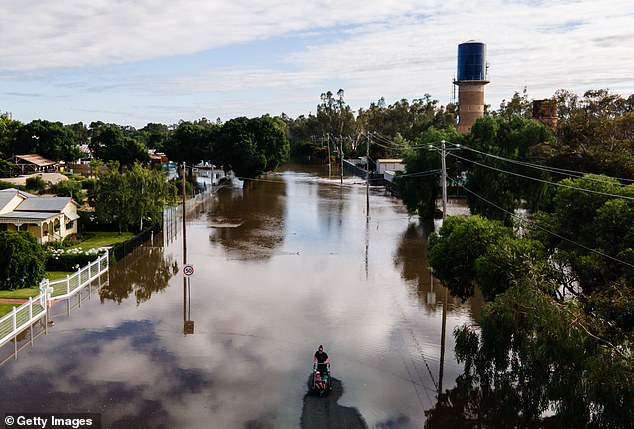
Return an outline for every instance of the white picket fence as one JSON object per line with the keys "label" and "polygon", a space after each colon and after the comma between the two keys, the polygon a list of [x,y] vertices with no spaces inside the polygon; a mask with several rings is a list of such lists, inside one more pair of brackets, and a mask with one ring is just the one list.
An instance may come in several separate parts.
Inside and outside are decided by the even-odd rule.
{"label": "white picket fence", "polygon": [[39,287],[41,293],[18,307],[14,307],[12,312],[0,318],[0,347],[15,338],[19,333],[33,325],[37,321],[45,316],[49,301],[54,300],[68,298],[74,295],[101,275],[108,270],[109,260],[107,251],[104,255],[100,255],[97,259],[71,275],[67,275],[66,279],[51,282],[47,279],[42,280]]}

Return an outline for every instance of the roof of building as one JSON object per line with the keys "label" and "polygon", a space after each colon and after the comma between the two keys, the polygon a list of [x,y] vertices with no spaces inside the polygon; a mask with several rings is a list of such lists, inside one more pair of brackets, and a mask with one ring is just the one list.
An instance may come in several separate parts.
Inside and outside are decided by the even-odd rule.
{"label": "roof of building", "polygon": [[55,217],[59,216],[59,213],[43,212],[31,212],[13,211],[0,216],[0,223],[4,223],[1,221],[4,219],[11,220],[18,219],[38,221],[44,220]]}
{"label": "roof of building", "polygon": [[35,154],[28,154],[24,155],[15,155],[16,160],[21,160],[27,163],[36,165],[40,167],[44,167],[51,166],[56,164],[56,162],[45,158],[39,155]]}
{"label": "roof of building", "polygon": [[72,200],[71,197],[43,197],[41,198],[28,198],[19,205],[16,210],[23,212],[61,212],[68,204]]}
{"label": "roof of building", "polygon": [[12,188],[0,190],[0,208],[4,207],[7,204],[18,194],[19,194],[27,198],[37,197],[32,194]]}
{"label": "roof of building", "polygon": [[402,163],[403,161],[403,159],[378,159],[377,162],[386,163]]}

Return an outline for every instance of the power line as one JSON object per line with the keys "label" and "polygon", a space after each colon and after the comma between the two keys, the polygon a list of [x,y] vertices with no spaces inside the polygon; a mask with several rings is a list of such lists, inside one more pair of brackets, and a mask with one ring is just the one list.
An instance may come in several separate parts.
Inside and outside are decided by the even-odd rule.
{"label": "power line", "polygon": [[627,262],[611,256],[592,248],[560,235],[529,220],[505,209],[467,188],[453,179],[449,177],[454,183],[462,188],[466,191],[487,203],[494,207],[527,224],[535,228],[539,229],[560,239],[585,249],[596,254],[614,261],[628,266],[634,269],[634,265]]}
{"label": "power line", "polygon": [[[525,161],[509,159],[498,155],[494,155],[465,146],[460,146],[460,148],[468,150],[485,156],[528,167],[556,174],[571,176],[582,177],[590,173],[547,166],[532,163]],[[633,179],[606,176],[621,181],[634,182]],[[586,179],[603,183],[613,183],[609,181],[591,178]]]}
{"label": "power line", "polygon": [[479,166],[491,169],[500,172],[516,176],[535,181],[551,185],[570,189],[578,191],[586,192],[590,193],[618,198],[634,201],[634,197],[630,197],[626,196],[608,193],[594,190],[567,185],[560,183],[553,182],[546,180],[524,175],[517,173],[501,169],[462,157],[449,152],[449,155],[462,160],[468,162],[475,164]]}

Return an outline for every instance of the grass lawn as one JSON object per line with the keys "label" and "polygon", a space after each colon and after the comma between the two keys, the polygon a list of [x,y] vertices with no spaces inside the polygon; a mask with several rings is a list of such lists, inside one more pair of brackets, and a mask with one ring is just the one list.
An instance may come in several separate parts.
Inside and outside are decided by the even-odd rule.
{"label": "grass lawn", "polygon": [[19,305],[8,304],[4,304],[0,303],[0,317],[1,317],[11,312],[14,306],[18,306]]}
{"label": "grass lawn", "polygon": [[128,240],[134,237],[134,234],[130,232],[125,232],[120,234],[117,232],[95,232],[93,237],[87,239],[79,243],[76,247],[80,248],[85,251],[90,249],[102,247],[111,246]]}
{"label": "grass lawn", "polygon": [[73,273],[74,272],[58,271],[48,271],[46,275],[47,278],[52,282],[57,280],[66,279],[67,274],[68,275],[72,275]]}
{"label": "grass lawn", "polygon": [[[40,293],[38,288],[23,288],[21,289],[17,289],[14,291],[4,290],[0,290],[0,298],[27,299],[30,297],[35,297]],[[51,281],[57,281],[55,280],[65,279],[67,274],[73,274],[73,272],[57,271],[50,271],[46,273],[46,277]]]}
{"label": "grass lawn", "polygon": [[[14,291],[4,290],[0,290],[0,298],[28,299],[30,297],[34,297],[39,294],[39,288],[21,288],[23,289],[18,289]],[[9,305],[11,304],[6,304]]]}

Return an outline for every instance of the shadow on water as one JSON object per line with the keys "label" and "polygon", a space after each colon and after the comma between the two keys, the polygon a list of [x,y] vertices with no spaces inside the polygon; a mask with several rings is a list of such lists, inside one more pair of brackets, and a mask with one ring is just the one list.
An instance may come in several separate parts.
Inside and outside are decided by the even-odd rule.
{"label": "shadow on water", "polygon": [[309,391],[304,397],[303,402],[303,409],[301,419],[301,428],[306,429],[359,429],[368,429],[367,424],[357,409],[352,407],[345,407],[337,404],[337,402],[343,394],[343,386],[340,380],[332,378],[332,390],[328,395],[321,396],[314,394],[310,388],[310,375],[307,384]]}

